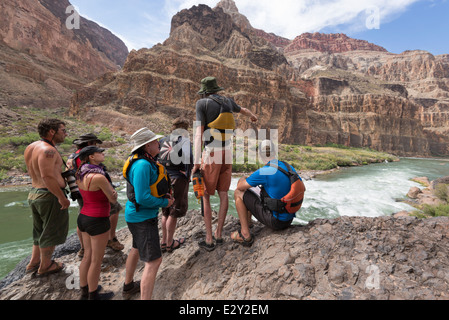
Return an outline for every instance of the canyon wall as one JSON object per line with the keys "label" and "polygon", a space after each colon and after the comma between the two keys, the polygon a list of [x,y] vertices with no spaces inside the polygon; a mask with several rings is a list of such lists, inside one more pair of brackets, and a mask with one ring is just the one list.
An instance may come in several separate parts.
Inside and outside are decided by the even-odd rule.
{"label": "canyon wall", "polygon": [[[281,143],[320,144],[334,143],[348,146],[372,148],[402,156],[449,155],[448,121],[447,110],[449,104],[448,91],[449,58],[445,55],[436,57],[424,51],[408,51],[398,55],[387,52],[384,48],[361,40],[352,39],[342,34],[304,34],[291,41],[252,27],[247,18],[240,13],[232,0],[221,0],[215,8],[202,5],[183,10],[173,17],[170,36],[164,43],[150,48],[131,52],[122,70],[105,76],[77,91],[72,100],[70,113],[131,133],[138,125],[128,124],[118,117],[111,123],[111,115],[125,115],[140,124],[146,123],[157,132],[169,132],[173,117],[182,116],[195,121],[195,106],[201,79],[207,76],[216,76],[220,85],[226,89],[223,94],[233,97],[238,104],[251,110],[261,118],[256,128],[278,129]],[[237,115],[239,129],[246,130],[254,125]]]}
{"label": "canyon wall", "polygon": [[0,106],[9,107],[24,106],[47,107],[68,107],[70,99],[74,91],[105,73],[118,71],[128,55],[128,50],[122,41],[107,30],[80,16],[80,29],[67,29],[66,22],[70,15],[66,13],[66,9],[70,4],[68,0],[0,0],[0,10],[3,16],[0,20]]}

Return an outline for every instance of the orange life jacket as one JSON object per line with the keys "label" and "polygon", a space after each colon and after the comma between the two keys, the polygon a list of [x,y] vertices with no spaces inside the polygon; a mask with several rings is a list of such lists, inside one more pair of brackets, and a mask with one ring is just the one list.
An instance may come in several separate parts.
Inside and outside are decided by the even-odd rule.
{"label": "orange life jacket", "polygon": [[271,211],[274,211],[280,213],[286,213],[293,214],[297,212],[301,207],[303,203],[304,195],[306,189],[304,184],[302,180],[298,174],[293,169],[288,163],[284,162],[289,170],[287,171],[273,163],[269,165],[279,170],[288,176],[290,180],[291,187],[289,192],[281,199],[274,199],[270,197],[263,187],[261,192],[262,198],[262,202],[266,208],[267,208]]}

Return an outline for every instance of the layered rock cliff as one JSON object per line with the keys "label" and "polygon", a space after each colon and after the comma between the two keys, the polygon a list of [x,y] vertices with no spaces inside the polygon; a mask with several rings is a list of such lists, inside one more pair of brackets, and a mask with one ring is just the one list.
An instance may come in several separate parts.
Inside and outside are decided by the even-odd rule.
{"label": "layered rock cliff", "polygon": [[286,54],[297,51],[306,50],[310,50],[310,49],[321,52],[334,53],[339,53],[362,50],[365,51],[375,51],[388,52],[385,48],[372,44],[364,40],[353,39],[343,34],[304,33],[296,38],[285,47],[284,51]]}
{"label": "layered rock cliff", "polygon": [[[407,51],[400,54],[394,54],[380,50],[362,51],[358,50],[339,53],[323,52],[307,49],[285,53],[288,60],[300,73],[302,80],[313,82],[313,90],[306,91],[307,95],[314,98],[319,97],[322,105],[332,104],[336,94],[339,100],[350,104],[354,95],[371,95],[376,100],[381,96],[381,104],[400,115],[405,102],[413,112],[406,117],[401,116],[399,130],[405,129],[401,135],[407,137],[412,132],[421,140],[418,154],[448,155],[449,151],[447,135],[449,128],[448,124],[449,90],[448,81],[449,63],[446,55],[434,56],[426,51]],[[390,135],[388,131],[384,130],[378,133]],[[417,144],[409,140],[405,143]],[[404,154],[402,150],[398,150],[398,154]],[[388,123],[389,119],[380,116]],[[404,148],[398,143],[397,148]],[[405,126],[404,121],[410,124]]]}
{"label": "layered rock cliff", "polygon": [[[204,225],[199,211],[190,211],[186,217],[180,220],[176,235],[186,237],[186,245],[170,254],[165,253],[157,276],[153,298],[159,300],[389,300],[424,300],[449,299],[449,265],[447,257],[449,253],[449,217],[424,220],[410,217],[381,217],[377,218],[343,217],[333,220],[315,220],[304,226],[294,226],[284,231],[273,232],[256,222],[251,230],[255,237],[254,245],[250,249],[234,243],[229,238],[230,233],[239,228],[236,218],[228,217],[224,230],[225,243],[209,253],[199,248],[197,242],[205,237]],[[58,274],[37,278],[31,274],[23,275],[28,260],[24,260],[0,285],[0,300],[78,300],[80,296],[77,274],[80,261],[75,252],[80,248],[75,233],[66,244],[57,250],[58,256],[57,260],[65,262],[65,270]],[[119,240],[126,245],[123,252],[114,252],[107,248],[103,262],[100,283],[106,291],[114,291],[116,300],[129,299],[122,294],[126,256],[133,242],[127,228],[118,232]],[[143,264],[139,262],[134,280],[140,280],[143,269]],[[129,298],[140,299],[138,294]]]}
{"label": "layered rock cliff", "polygon": [[[170,36],[162,45],[131,52],[122,71],[99,79],[78,91],[73,98],[70,113],[131,132],[142,123],[148,123],[158,132],[168,132],[172,118],[181,115],[195,121],[194,108],[201,78],[211,75],[217,77],[219,84],[227,89],[224,94],[233,97],[240,105],[250,109],[260,117],[258,128],[278,129],[281,143],[320,144],[333,143],[370,148],[405,156],[449,155],[448,121],[447,110],[449,103],[447,86],[449,65],[446,55],[435,57],[429,53],[415,51],[393,54],[376,45],[342,35],[305,34],[290,40],[253,28],[247,18],[239,13],[233,0],[221,0],[214,9],[201,5],[183,10],[173,17]],[[252,126],[246,119],[239,117],[238,126],[244,130]],[[136,121],[128,127],[126,119]]]}
{"label": "layered rock cliff", "polygon": [[81,17],[79,29],[68,29],[65,22],[71,16],[65,12],[70,5],[69,0],[15,0],[11,1],[1,0],[0,9],[2,16],[0,24],[0,105],[7,107],[14,107],[20,105],[40,107],[68,107],[73,91],[107,72],[117,71],[124,62],[128,53],[127,49],[123,42],[107,30],[88,20]]}

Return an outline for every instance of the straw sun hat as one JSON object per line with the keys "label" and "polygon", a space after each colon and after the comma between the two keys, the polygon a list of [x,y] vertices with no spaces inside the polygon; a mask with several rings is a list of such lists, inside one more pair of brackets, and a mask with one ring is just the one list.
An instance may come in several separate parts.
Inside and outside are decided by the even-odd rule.
{"label": "straw sun hat", "polygon": [[133,148],[132,153],[133,153],[143,146],[151,142],[159,139],[163,137],[162,135],[157,135],[147,128],[146,127],[139,130],[132,135],[130,139],[133,144]]}

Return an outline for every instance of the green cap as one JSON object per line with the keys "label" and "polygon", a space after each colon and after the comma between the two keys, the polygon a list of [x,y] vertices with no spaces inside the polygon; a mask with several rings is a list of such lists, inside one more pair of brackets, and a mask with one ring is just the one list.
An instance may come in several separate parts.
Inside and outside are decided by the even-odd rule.
{"label": "green cap", "polygon": [[226,90],[223,88],[218,86],[217,83],[216,78],[214,77],[207,77],[202,80],[201,81],[201,90],[197,93],[199,94],[203,94],[219,92],[219,91]]}

